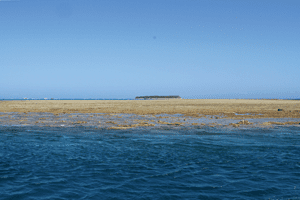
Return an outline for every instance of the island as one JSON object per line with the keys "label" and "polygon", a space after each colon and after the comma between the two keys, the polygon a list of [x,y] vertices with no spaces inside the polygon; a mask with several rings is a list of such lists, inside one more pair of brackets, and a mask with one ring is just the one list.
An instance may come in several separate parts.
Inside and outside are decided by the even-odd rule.
{"label": "island", "polygon": [[157,95],[153,96],[138,96],[134,98],[137,100],[161,100],[176,99],[183,99],[178,95],[164,96],[160,96]]}

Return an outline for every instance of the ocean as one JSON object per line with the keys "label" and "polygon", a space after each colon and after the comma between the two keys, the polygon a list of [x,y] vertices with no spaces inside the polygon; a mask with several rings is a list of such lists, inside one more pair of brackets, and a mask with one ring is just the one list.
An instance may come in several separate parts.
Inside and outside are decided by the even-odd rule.
{"label": "ocean", "polygon": [[0,125],[0,199],[14,200],[21,199],[140,199],[300,199],[300,131],[299,126],[278,126],[267,128],[221,129],[208,127],[203,129],[191,129],[181,128],[165,130],[145,127],[123,130],[96,129],[92,127],[51,127]]}

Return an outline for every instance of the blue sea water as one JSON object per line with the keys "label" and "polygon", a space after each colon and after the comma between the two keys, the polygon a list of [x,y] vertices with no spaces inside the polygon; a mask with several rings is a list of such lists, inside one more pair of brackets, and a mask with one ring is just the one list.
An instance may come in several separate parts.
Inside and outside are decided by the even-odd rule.
{"label": "blue sea water", "polygon": [[300,199],[300,127],[281,127],[265,129],[225,130],[212,129],[206,130],[200,129],[164,130],[146,129],[124,130],[97,130],[88,127],[70,128],[65,128],[6,126],[0,126],[0,199],[165,199]]}

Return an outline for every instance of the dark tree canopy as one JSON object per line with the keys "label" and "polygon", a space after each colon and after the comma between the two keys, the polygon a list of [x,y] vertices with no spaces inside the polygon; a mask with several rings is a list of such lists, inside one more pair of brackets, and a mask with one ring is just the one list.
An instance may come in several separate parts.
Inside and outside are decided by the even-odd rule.
{"label": "dark tree canopy", "polygon": [[137,96],[136,99],[149,99],[164,98],[177,98],[181,99],[181,97],[177,95],[173,95],[175,96]]}

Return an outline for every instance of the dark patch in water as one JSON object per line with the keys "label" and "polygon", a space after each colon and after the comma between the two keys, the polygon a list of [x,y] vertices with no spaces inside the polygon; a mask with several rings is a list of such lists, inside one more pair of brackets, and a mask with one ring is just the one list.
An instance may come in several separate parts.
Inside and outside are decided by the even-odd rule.
{"label": "dark patch in water", "polygon": [[196,135],[222,135],[222,133],[217,133],[211,132],[201,131],[199,132],[195,132]]}

